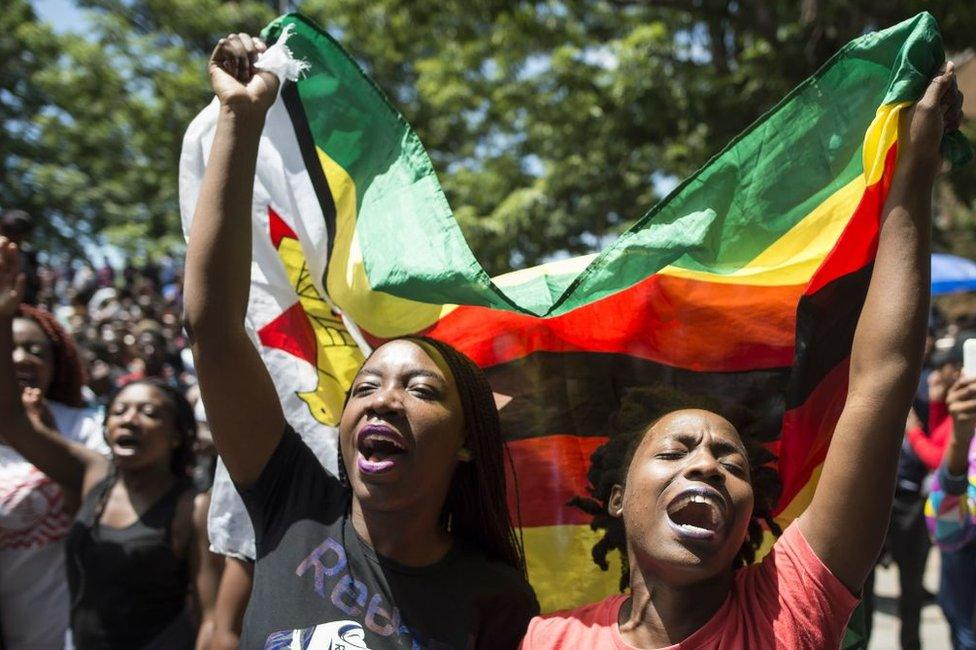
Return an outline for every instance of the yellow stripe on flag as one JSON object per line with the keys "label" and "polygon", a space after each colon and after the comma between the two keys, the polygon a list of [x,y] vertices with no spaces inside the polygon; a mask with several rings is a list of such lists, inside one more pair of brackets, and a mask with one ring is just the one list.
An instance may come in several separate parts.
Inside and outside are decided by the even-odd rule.
{"label": "yellow stripe on flag", "polygon": [[834,193],[748,264],[732,273],[723,275],[683,269],[672,266],[666,267],[660,273],[679,277],[711,282],[770,286],[805,285],[835,244],[858,204],[866,188],[880,181],[883,173],[885,160],[891,146],[896,143],[898,135],[898,119],[901,111],[909,102],[881,106],[865,134],[862,160],[864,173]]}
{"label": "yellow stripe on flag", "polygon": [[529,579],[536,593],[543,613],[564,609],[600,600],[619,591],[620,567],[620,555],[614,552],[608,557],[609,571],[603,571],[593,562],[591,552],[594,545],[601,537],[603,533],[595,532],[585,525],[527,527],[522,529]]}

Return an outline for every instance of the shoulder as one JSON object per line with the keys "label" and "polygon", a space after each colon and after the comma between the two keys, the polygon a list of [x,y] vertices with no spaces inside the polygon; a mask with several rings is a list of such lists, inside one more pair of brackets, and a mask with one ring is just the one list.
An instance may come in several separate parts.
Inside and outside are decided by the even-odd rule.
{"label": "shoulder", "polygon": [[179,524],[190,529],[196,529],[202,514],[204,525],[206,518],[206,512],[209,505],[209,497],[204,493],[198,492],[191,484],[187,484],[176,498],[174,517]]}
{"label": "shoulder", "polygon": [[775,542],[767,554],[756,564],[742,568],[736,574],[736,581],[740,586],[760,579],[765,576],[775,576],[777,580],[777,587],[783,590],[788,590],[794,586],[793,580],[810,580],[812,585],[834,589],[839,587],[847,591],[816,554],[803,534],[801,526],[795,521],[786,527],[782,534]]}
{"label": "shoulder", "polygon": [[619,615],[620,606],[628,597],[623,594],[615,594],[603,600],[576,608],[556,612],[536,617],[531,620],[521,648],[582,647],[595,647],[608,635],[612,635]]}
{"label": "shoulder", "polygon": [[331,524],[346,511],[349,492],[327,469],[300,435],[288,426],[274,451],[255,481],[248,485],[234,484],[249,514],[257,539],[275,543],[286,533],[293,523],[307,519],[322,523]]}
{"label": "shoulder", "polygon": [[787,647],[812,647],[804,639],[820,639],[814,647],[838,647],[842,638],[847,622],[859,599],[830,570],[816,554],[804,536],[801,526],[795,522],[789,525],[760,563],[740,569],[736,574],[734,589],[734,605],[738,619],[773,630],[777,639],[791,639]]}
{"label": "shoulder", "polygon": [[206,537],[206,526],[207,510],[209,506],[209,497],[204,493],[200,493],[194,488],[188,484],[176,498],[171,529],[174,547],[184,553],[201,533]]}

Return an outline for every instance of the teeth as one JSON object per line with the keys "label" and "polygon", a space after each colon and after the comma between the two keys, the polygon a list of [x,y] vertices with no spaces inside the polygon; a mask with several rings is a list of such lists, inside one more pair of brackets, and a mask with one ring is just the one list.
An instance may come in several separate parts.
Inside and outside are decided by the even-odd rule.
{"label": "teeth", "polygon": [[720,521],[720,509],[710,498],[700,494],[692,494],[683,497],[678,501],[669,509],[669,513],[676,512],[688,505],[692,503],[708,505],[712,525],[718,525]]}
{"label": "teeth", "polygon": [[377,443],[385,442],[390,444],[400,451],[404,451],[406,450],[403,444],[397,439],[395,437],[378,434],[371,434],[364,439],[362,443],[363,448],[372,450]]}

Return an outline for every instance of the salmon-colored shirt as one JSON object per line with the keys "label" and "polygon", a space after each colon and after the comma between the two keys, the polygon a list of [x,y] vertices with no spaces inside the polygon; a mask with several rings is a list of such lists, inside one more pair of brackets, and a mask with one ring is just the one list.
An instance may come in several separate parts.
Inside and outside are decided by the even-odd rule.
{"label": "salmon-colored shirt", "polygon": [[[848,620],[858,600],[830,571],[815,554],[796,525],[790,525],[761,562],[738,570],[735,575],[732,591],[722,606],[705,625],[683,641],[662,650],[717,650],[781,648],[817,650],[840,647]],[[619,609],[629,596],[622,594],[580,608],[533,618],[520,650],[599,648],[604,649],[636,650],[621,637],[618,625]]]}

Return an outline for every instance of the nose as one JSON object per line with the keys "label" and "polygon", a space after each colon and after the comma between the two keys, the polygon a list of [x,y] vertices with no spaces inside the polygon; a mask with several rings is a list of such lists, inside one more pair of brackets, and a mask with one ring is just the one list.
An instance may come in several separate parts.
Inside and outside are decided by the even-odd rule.
{"label": "nose", "polygon": [[403,408],[402,396],[397,388],[384,383],[372,393],[370,402],[368,408],[370,412],[378,415],[402,412]]}
{"label": "nose", "polygon": [[119,422],[125,424],[131,424],[135,422],[138,418],[139,414],[138,409],[133,407],[128,407],[117,415]]}
{"label": "nose", "polygon": [[690,480],[695,480],[705,482],[712,485],[722,485],[725,481],[725,475],[722,471],[718,459],[706,448],[699,447],[690,456],[689,461],[685,468],[684,475]]}

